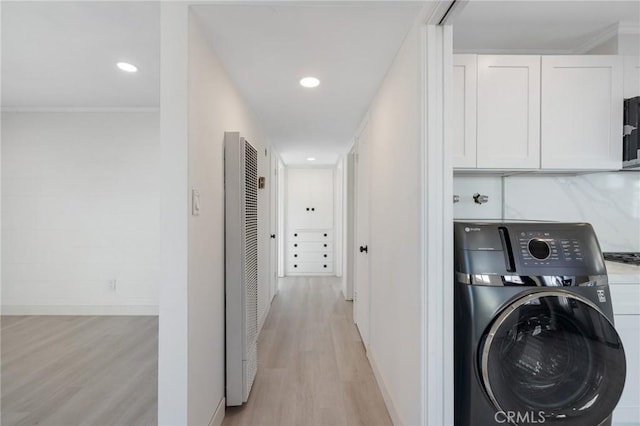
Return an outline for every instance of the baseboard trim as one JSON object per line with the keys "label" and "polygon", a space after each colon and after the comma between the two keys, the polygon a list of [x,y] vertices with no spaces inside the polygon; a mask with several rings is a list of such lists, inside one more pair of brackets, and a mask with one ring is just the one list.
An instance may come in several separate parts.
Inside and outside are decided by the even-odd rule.
{"label": "baseboard trim", "polygon": [[262,330],[263,327],[269,314],[271,306],[271,302],[274,300],[272,298],[271,300],[268,304],[266,309],[264,313],[261,317],[258,322],[258,336]]}
{"label": "baseboard trim", "polygon": [[395,404],[389,393],[375,361],[370,351],[367,351],[367,357],[371,366],[377,383],[382,395],[388,412],[394,425],[403,425],[405,424],[400,417]]}
{"label": "baseboard trim", "polygon": [[223,422],[225,416],[226,398],[223,397],[221,401],[220,401],[210,422],[209,421],[209,426],[221,426]]}
{"label": "baseboard trim", "polygon": [[0,309],[0,314],[8,316],[37,315],[53,315],[102,316],[157,316],[159,312],[157,305],[3,305]]}

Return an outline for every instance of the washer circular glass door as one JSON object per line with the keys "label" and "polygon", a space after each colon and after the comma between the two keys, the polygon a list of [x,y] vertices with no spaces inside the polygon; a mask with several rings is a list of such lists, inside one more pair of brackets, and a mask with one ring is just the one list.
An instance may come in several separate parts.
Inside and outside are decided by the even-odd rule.
{"label": "washer circular glass door", "polygon": [[577,295],[560,291],[543,291],[522,297],[504,309],[496,319],[484,339],[479,352],[480,372],[485,390],[498,412],[511,424],[523,425],[531,423],[542,423],[543,417],[545,425],[585,426],[588,419],[589,424],[598,425],[608,417],[616,406],[624,386],[626,367],[624,351],[619,337],[612,324],[593,303]]}

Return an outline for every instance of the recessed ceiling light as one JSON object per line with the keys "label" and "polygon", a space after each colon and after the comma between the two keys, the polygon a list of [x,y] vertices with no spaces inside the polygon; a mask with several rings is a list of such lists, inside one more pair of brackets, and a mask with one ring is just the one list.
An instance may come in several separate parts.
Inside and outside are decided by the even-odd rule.
{"label": "recessed ceiling light", "polygon": [[305,77],[300,80],[300,83],[303,87],[312,88],[319,86],[320,82],[318,78],[312,77]]}
{"label": "recessed ceiling light", "polygon": [[309,157],[308,156],[307,161],[314,161],[317,159],[313,157]]}
{"label": "recessed ceiling light", "polygon": [[129,63],[123,62],[118,62],[117,65],[118,68],[123,71],[131,73],[134,73],[138,71],[138,69],[136,66]]}

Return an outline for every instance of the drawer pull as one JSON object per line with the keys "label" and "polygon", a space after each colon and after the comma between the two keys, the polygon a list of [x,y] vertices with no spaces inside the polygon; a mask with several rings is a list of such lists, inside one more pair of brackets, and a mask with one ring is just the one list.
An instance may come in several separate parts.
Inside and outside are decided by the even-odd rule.
{"label": "drawer pull", "polygon": [[296,233],[295,232],[294,237],[297,237],[299,235]]}
{"label": "drawer pull", "polygon": [[298,257],[298,255],[296,254],[294,254],[294,257]]}
{"label": "drawer pull", "polygon": [[294,247],[298,247],[298,246],[297,242],[295,245],[294,243]]}
{"label": "drawer pull", "polygon": [[298,266],[299,265],[294,265],[294,268],[297,268]]}
{"label": "drawer pull", "polygon": [[324,254],[324,257],[326,258],[329,256],[326,254]]}
{"label": "drawer pull", "polygon": [[327,268],[327,265],[324,265],[324,268]]}
{"label": "drawer pull", "polygon": [[329,235],[326,233],[324,233],[324,237],[327,237]]}
{"label": "drawer pull", "polygon": [[327,244],[324,244],[324,247],[327,247]]}

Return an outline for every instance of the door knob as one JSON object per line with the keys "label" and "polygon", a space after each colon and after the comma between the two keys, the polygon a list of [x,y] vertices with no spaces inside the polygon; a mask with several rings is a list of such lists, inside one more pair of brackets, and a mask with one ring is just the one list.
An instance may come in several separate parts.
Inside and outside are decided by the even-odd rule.
{"label": "door knob", "polygon": [[276,237],[276,235],[275,234],[271,234],[270,237],[270,238],[275,239]]}
{"label": "door knob", "polygon": [[360,253],[364,253],[362,252],[368,253],[368,246],[360,246],[359,249]]}

